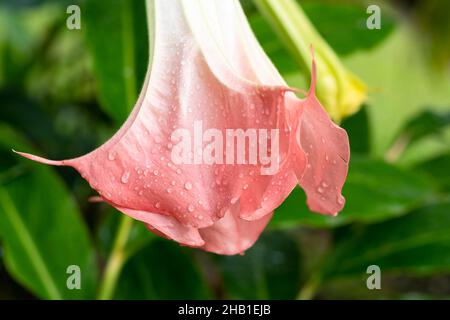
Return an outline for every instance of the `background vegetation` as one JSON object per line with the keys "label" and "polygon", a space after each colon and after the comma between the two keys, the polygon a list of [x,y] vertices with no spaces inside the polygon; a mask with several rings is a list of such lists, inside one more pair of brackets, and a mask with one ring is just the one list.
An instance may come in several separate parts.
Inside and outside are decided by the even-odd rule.
{"label": "background vegetation", "polygon": [[[107,140],[126,118],[140,89],[148,59],[144,0],[85,1],[3,0],[0,4],[0,298],[89,299],[107,296],[124,299],[177,299],[220,298],[250,299],[339,298],[379,298],[408,299],[449,298],[450,292],[450,12],[448,0],[372,2],[382,5],[382,30],[369,30],[365,27],[367,1],[301,1],[303,8],[321,34],[338,54],[346,66],[369,86],[369,99],[362,110],[342,123],[350,135],[352,154],[349,176],[344,192],[348,202],[343,212],[336,219],[308,213],[302,191],[298,188],[276,212],[273,220],[258,242],[243,256],[223,257],[179,246],[175,243],[152,236],[141,224],[133,223],[129,240],[117,243],[120,213],[106,205],[88,202],[93,193],[86,182],[73,170],[39,165],[15,156],[10,149],[25,150],[57,159],[69,158],[87,153]],[[242,1],[255,32],[269,55],[291,85],[305,88],[308,76],[251,1]],[[104,276],[112,248],[121,247],[121,258],[112,287],[106,290]],[[76,3],[82,7],[82,31],[69,31],[65,24],[67,5]],[[82,290],[67,290],[66,267],[79,264],[82,272]],[[368,290],[366,268],[374,263],[382,269],[382,290]]]}

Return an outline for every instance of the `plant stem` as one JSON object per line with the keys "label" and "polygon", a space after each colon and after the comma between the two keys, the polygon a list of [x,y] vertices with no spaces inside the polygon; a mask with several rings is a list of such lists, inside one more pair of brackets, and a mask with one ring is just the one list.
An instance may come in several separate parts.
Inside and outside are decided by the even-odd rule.
{"label": "plant stem", "polygon": [[132,228],[133,220],[127,216],[123,215],[121,218],[120,224],[115,239],[114,244],[107,262],[101,283],[98,295],[98,300],[107,300],[113,297],[119,276],[128,256],[125,251],[125,248]]}
{"label": "plant stem", "polygon": [[316,293],[316,292],[320,285],[321,279],[319,275],[314,273],[301,289],[298,294],[296,298],[298,300],[309,300],[313,299]]}

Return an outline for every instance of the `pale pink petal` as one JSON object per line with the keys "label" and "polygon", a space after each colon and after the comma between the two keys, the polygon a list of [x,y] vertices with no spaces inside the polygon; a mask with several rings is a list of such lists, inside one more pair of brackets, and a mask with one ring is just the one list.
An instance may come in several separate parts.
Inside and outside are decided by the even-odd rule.
{"label": "pale pink petal", "polygon": [[222,219],[217,222],[212,226],[204,229],[198,229],[205,242],[205,244],[202,249],[220,254],[227,255],[242,254],[255,243],[259,236],[266,226],[272,217],[272,213],[267,214],[259,220],[251,221],[247,221],[239,218],[238,211],[233,208],[230,208]]}

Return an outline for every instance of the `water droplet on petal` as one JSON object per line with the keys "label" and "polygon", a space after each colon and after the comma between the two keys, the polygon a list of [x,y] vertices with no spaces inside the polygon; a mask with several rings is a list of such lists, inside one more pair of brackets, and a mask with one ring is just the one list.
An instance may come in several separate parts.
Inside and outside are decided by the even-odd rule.
{"label": "water droplet on petal", "polygon": [[121,182],[124,184],[128,183],[130,175],[131,174],[127,171],[125,171],[122,176],[121,178]]}
{"label": "water droplet on petal", "polygon": [[318,193],[321,194],[325,191],[324,190],[322,187],[318,187],[317,190]]}
{"label": "water droplet on petal", "polygon": [[190,182],[186,182],[184,186],[186,190],[191,190],[192,188],[192,184]]}
{"label": "water droplet on petal", "polygon": [[155,205],[155,207],[159,209],[161,206],[160,202],[156,202]]}
{"label": "water droplet on petal", "polygon": [[111,151],[108,155],[108,159],[111,161],[114,161],[116,158],[116,153],[115,151]]}
{"label": "water droplet on petal", "polygon": [[193,205],[189,205],[188,207],[188,211],[190,212],[194,212],[195,211],[195,207]]}

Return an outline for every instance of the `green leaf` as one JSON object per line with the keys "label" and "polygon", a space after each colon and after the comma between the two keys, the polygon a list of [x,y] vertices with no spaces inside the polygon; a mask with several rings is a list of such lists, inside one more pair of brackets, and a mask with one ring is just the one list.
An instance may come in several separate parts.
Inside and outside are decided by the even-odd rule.
{"label": "green leaf", "polygon": [[346,55],[359,50],[366,50],[375,46],[386,38],[393,30],[395,26],[395,22],[389,11],[382,7],[382,25],[381,29],[369,30],[366,25],[366,21],[369,16],[366,12],[367,5],[360,3],[331,3],[324,1],[316,1],[312,2],[306,2],[302,5],[306,13],[318,31],[336,52],[341,55]]}
{"label": "green leaf", "polygon": [[450,153],[446,154],[442,155],[431,160],[423,163],[417,166],[416,169],[417,170],[424,172],[432,176],[434,181],[436,182],[440,189],[450,194]]}
{"label": "green leaf", "polygon": [[330,257],[325,268],[326,277],[349,276],[366,274],[366,270],[369,265],[378,265],[382,271],[407,271],[428,274],[440,271],[450,272],[450,202],[444,202],[419,209],[403,217],[396,218],[385,222],[368,226],[362,230],[346,237]]}
{"label": "green leaf", "polygon": [[119,281],[117,291],[116,298],[121,299],[208,299],[209,293],[201,276],[187,250],[181,247],[177,244],[166,240],[159,239],[154,241],[139,252],[128,261],[124,268]]}
{"label": "green leaf", "polygon": [[413,142],[418,140],[429,135],[439,134],[442,129],[450,125],[450,112],[447,111],[443,112],[438,112],[430,110],[424,110],[405,124],[402,135],[407,135],[410,141]]}
{"label": "green leaf", "polygon": [[287,234],[280,232],[271,232],[263,234],[253,247],[248,250],[243,256],[219,256],[218,261],[224,280],[224,284],[227,290],[227,298],[238,299],[294,299],[299,288],[300,256],[296,242],[291,239]]}
{"label": "green leaf", "polygon": [[368,127],[368,119],[367,108],[365,105],[359,112],[347,118],[342,122],[341,127],[345,129],[349,137],[350,146],[352,155],[357,154],[368,154],[370,150],[369,149],[369,145],[370,137]]}
{"label": "green leaf", "polygon": [[446,111],[441,112],[430,110],[424,110],[407,122],[403,129],[399,133],[394,142],[386,153],[385,157],[388,161],[392,162],[396,161],[399,165],[410,167],[433,159],[449,152],[450,150],[450,112]]}
{"label": "green leaf", "polygon": [[[48,299],[77,299],[92,298],[94,294],[97,272],[95,264],[93,248],[88,235],[88,231],[73,200],[60,179],[50,168],[40,165],[36,165],[26,160],[18,159],[19,163],[6,170],[3,163],[0,184],[0,238],[3,242],[5,263],[9,272],[15,279],[39,298]],[[69,290],[67,286],[67,280],[70,275],[65,272],[70,265],[79,265],[81,272],[81,290]],[[24,139],[14,134],[12,130],[0,126],[1,141],[7,138],[9,143],[19,146],[25,143]],[[6,152],[3,142],[0,146],[1,153]],[[8,171],[15,173],[7,175]]]}
{"label": "green leaf", "polygon": [[120,0],[112,1],[107,4],[102,0],[89,0],[82,9],[87,42],[93,58],[95,74],[97,78],[101,103],[105,111],[119,124],[125,120],[134,105],[144,79],[149,57],[145,1],[139,0]]}
{"label": "green leaf", "polygon": [[430,181],[422,174],[398,168],[378,160],[373,160],[366,158],[353,158],[350,163],[348,178],[345,184],[343,193],[347,201],[343,211],[335,217],[321,215],[310,212],[305,205],[306,201],[303,191],[297,187],[286,201],[277,209],[271,222],[270,227],[289,227],[303,225],[317,227],[330,227],[342,225],[351,222],[358,222],[371,223],[404,214],[413,208],[422,205],[433,196],[433,187]]}

